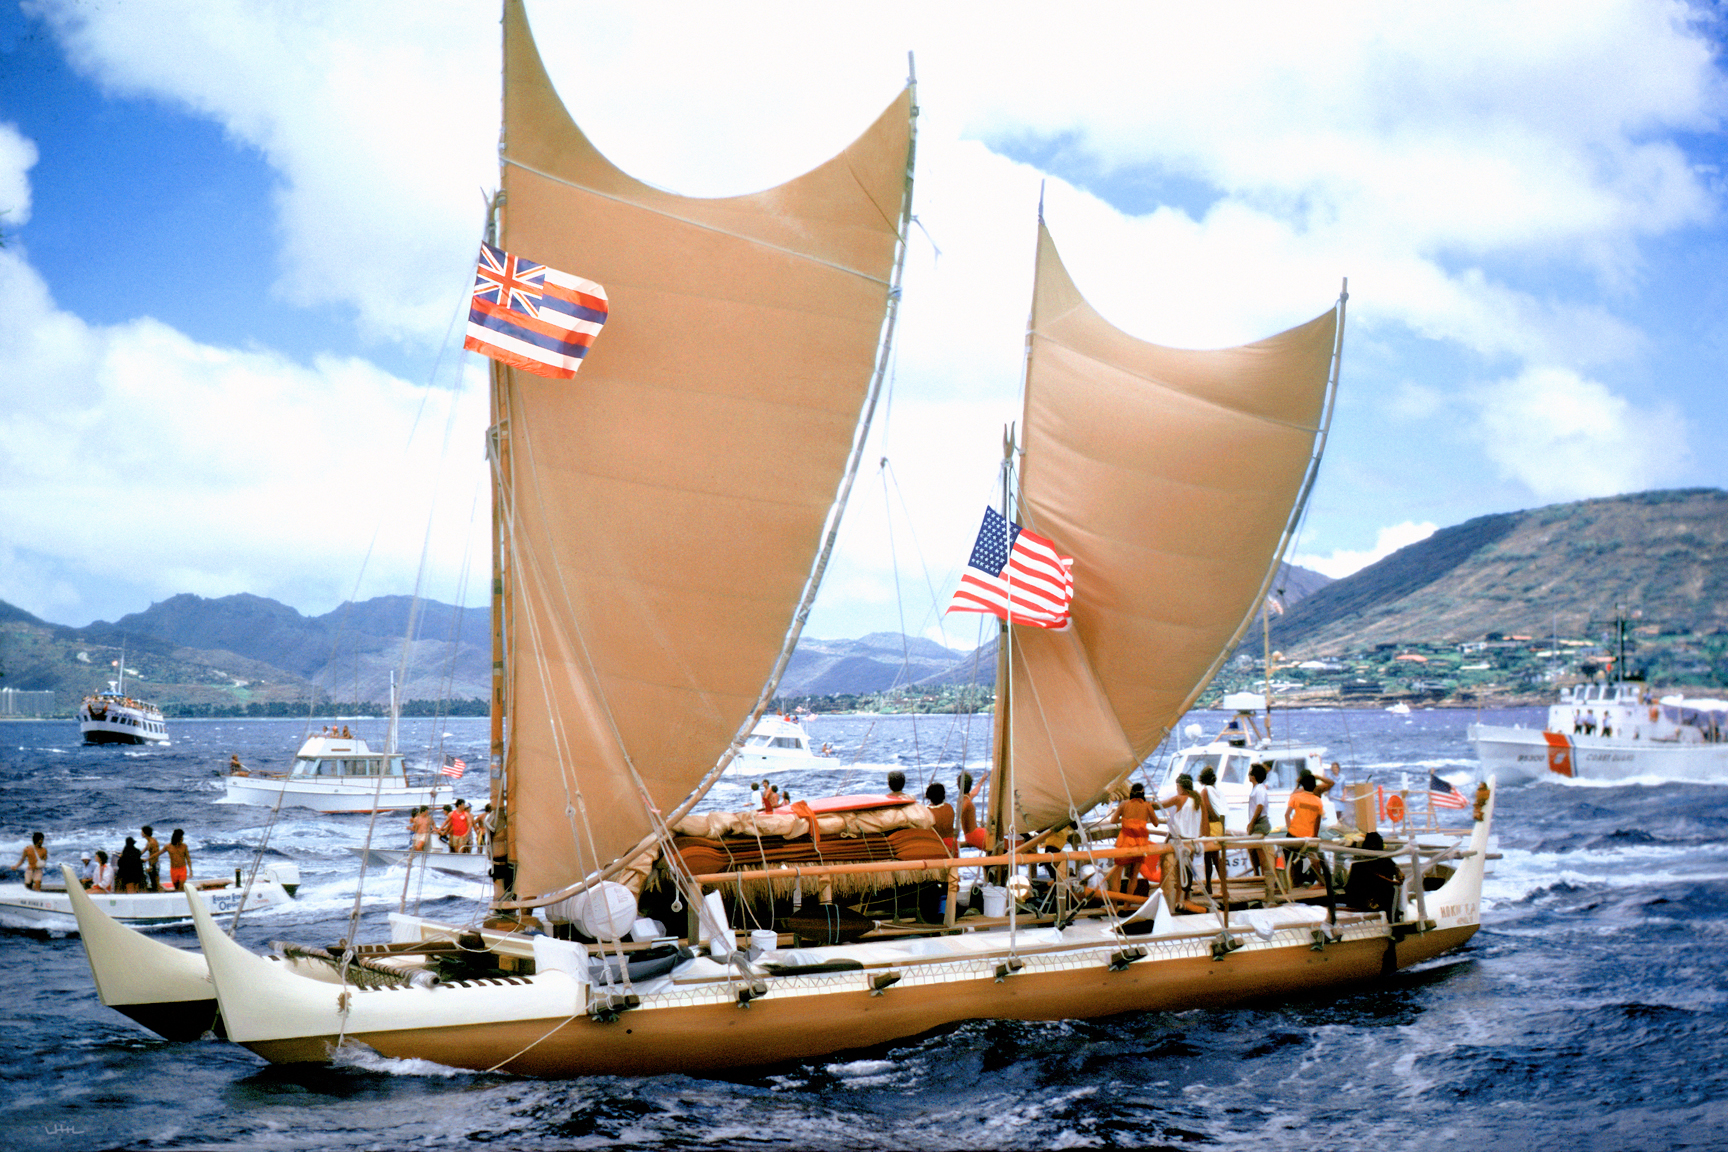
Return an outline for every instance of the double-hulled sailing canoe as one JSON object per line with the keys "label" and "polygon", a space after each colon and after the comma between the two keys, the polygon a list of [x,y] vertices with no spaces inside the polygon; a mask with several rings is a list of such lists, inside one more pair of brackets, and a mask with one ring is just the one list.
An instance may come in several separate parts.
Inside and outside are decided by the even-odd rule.
{"label": "double-hulled sailing canoe", "polygon": [[[839,157],[778,189],[720,200],[690,200],[638,183],[606,162],[570,120],[544,72],[519,0],[505,3],[503,179],[489,239],[497,248],[603,286],[606,326],[570,380],[494,363],[489,441],[495,487],[493,776],[500,892],[486,925],[451,926],[395,916],[393,941],[335,955],[324,969],[244,950],[190,899],[227,1035],[274,1062],[327,1061],[343,1043],[363,1043],[385,1055],[547,1076],[734,1069],[893,1041],[968,1018],[1053,1019],[1222,1004],[1364,982],[1462,944],[1476,929],[1493,790],[1449,846],[1398,845],[1410,873],[1391,910],[1346,910],[1326,893],[1282,893],[1265,900],[1203,892],[1199,910],[1162,892],[1089,907],[1077,868],[1155,854],[1172,873],[1193,844],[1106,848],[1074,830],[1147,759],[1218,668],[1261,602],[1316,471],[1336,382],[1343,302],[1302,326],[1244,347],[1200,353],[1139,342],[1106,323],[1075,289],[1041,220],[1028,345],[1024,437],[1007,462],[1014,515],[1072,556],[1077,592],[1066,631],[1003,625],[989,837],[998,855],[966,860],[1007,880],[1007,916],[959,919],[953,886],[932,924],[864,924],[862,939],[811,938],[785,919],[789,891],[820,924],[845,921],[844,895],[870,880],[943,882],[958,869],[929,831],[929,814],[772,813],[738,836],[691,812],[761,720],[819,585],[888,360],[910,204],[915,108],[911,86]],[[705,956],[620,938],[641,924],[635,898],[653,891],[688,920],[676,933]],[[822,865],[821,839],[876,844],[886,856]],[[732,923],[747,913],[769,918],[743,950]],[[1034,839],[1072,851],[1039,853],[1036,880],[1019,875]]]}

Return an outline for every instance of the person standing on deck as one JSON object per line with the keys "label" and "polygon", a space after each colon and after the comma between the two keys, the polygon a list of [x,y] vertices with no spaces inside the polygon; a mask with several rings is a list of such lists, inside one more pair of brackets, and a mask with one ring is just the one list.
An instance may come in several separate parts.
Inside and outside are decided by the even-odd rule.
{"label": "person standing on deck", "polygon": [[[1151,844],[1149,829],[1160,825],[1155,806],[1145,799],[1144,784],[1136,783],[1131,787],[1129,797],[1121,802],[1110,819],[1119,826],[1115,847],[1119,849]],[[1158,884],[1164,875],[1157,865],[1148,866],[1147,857],[1116,858],[1105,879],[1104,886],[1107,891],[1121,891],[1131,895],[1137,895],[1138,882],[1142,877],[1152,884]],[[1133,885],[1129,888],[1119,888],[1125,876]]]}
{"label": "person standing on deck", "polygon": [[[1192,777],[1184,772],[1177,779],[1177,793],[1171,799],[1163,802],[1160,806],[1170,811],[1169,821],[1172,833],[1175,837],[1191,842],[1197,840],[1201,832],[1203,813],[1203,802],[1200,794],[1195,791]],[[1180,886],[1184,903],[1192,885],[1192,865],[1190,860],[1188,867],[1181,869]]]}
{"label": "person standing on deck", "polygon": [[421,804],[412,814],[407,826],[411,834],[411,851],[426,851],[433,828],[433,824],[429,806]]}
{"label": "person standing on deck", "polygon": [[[1257,762],[1250,767],[1249,776],[1252,786],[1249,797],[1247,831],[1250,836],[1268,836],[1272,832],[1269,817],[1269,791],[1266,784],[1269,767],[1265,762]],[[1273,899],[1273,874],[1275,866],[1275,852],[1269,847],[1261,847],[1258,852],[1267,902]]]}
{"label": "person standing on deck", "polygon": [[23,868],[25,875],[25,887],[40,892],[43,872],[47,861],[44,832],[36,832],[32,834],[31,842],[25,846],[13,868]]}
{"label": "person standing on deck", "polygon": [[118,890],[125,893],[136,893],[144,890],[147,881],[144,870],[142,854],[136,844],[135,838],[128,836],[119,857],[117,875]]}
{"label": "person standing on deck", "polygon": [[191,861],[190,848],[185,842],[183,829],[177,828],[172,831],[170,841],[164,850],[169,857],[170,887],[175,890],[183,890],[191,875]]}
{"label": "person standing on deck", "polygon": [[1222,881],[1224,874],[1223,857],[1216,839],[1225,834],[1225,805],[1222,797],[1216,787],[1216,771],[1209,765],[1202,769],[1199,778],[1199,793],[1203,807],[1204,835],[1212,840],[1205,848],[1203,859],[1203,878],[1209,892],[1214,868]]}
{"label": "person standing on deck", "polygon": [[148,891],[155,892],[160,890],[160,868],[159,859],[162,854],[162,848],[159,842],[154,838],[152,825],[144,825],[141,830],[144,841],[142,847]]}
{"label": "person standing on deck", "polygon": [[[1332,782],[1328,780],[1322,789],[1311,772],[1303,771],[1299,777],[1297,789],[1292,792],[1285,815],[1288,836],[1307,840],[1318,836],[1323,813],[1323,807],[1319,793],[1330,788]],[[1291,887],[1296,887],[1304,876],[1303,861],[1310,851],[1305,847],[1293,851],[1290,858],[1289,875]]]}

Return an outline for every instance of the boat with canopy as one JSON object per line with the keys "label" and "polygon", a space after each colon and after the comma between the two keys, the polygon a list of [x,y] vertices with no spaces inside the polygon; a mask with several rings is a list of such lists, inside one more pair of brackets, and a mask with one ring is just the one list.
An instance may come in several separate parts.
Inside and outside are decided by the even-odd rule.
{"label": "boat with canopy", "polygon": [[[1447,845],[1394,844],[1409,873],[1395,912],[1348,910],[1326,892],[1203,896],[1201,904],[1086,891],[1080,869],[1157,856],[1172,875],[1199,842],[1112,846],[1085,822],[1153,753],[1223,661],[1263,597],[1316,471],[1335,385],[1344,302],[1288,332],[1242,347],[1202,353],[1147,344],[1108,325],[1075,289],[1040,219],[1021,442],[1006,445],[1005,509],[1072,555],[1077,593],[1064,631],[1001,623],[987,856],[954,859],[933,831],[931,810],[899,796],[866,806],[813,802],[766,814],[697,811],[766,712],[822,579],[889,361],[910,212],[916,107],[911,83],[849,148],[812,172],[763,193],[699,201],[641,184],[609,164],[568,117],[544,70],[519,0],[505,3],[503,173],[487,243],[575,277],[594,324],[565,379],[495,359],[488,449],[494,475],[494,680],[491,754],[496,898],[476,923],[450,924],[395,914],[391,942],[298,951],[260,958],[230,939],[192,897],[199,938],[228,1037],[273,1062],[328,1061],[346,1043],[452,1066],[546,1076],[724,1071],[890,1042],[971,1018],[1054,1019],[1201,1006],[1366,982],[1464,943],[1475,932],[1493,789]],[[963,916],[955,890],[960,866],[987,868],[1009,896],[1002,917]],[[1379,857],[1388,853],[1289,839],[1248,843]]]}

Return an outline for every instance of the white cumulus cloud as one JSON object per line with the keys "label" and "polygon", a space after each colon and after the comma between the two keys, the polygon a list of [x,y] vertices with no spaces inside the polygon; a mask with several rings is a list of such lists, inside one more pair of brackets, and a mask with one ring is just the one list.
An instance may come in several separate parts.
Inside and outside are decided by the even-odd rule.
{"label": "white cumulus cloud", "polygon": [[1336,579],[1345,577],[1380,560],[1401,548],[1428,538],[1437,530],[1437,525],[1430,523],[1405,522],[1379,529],[1372,547],[1365,550],[1337,549],[1328,554],[1309,553],[1296,555],[1291,558],[1292,563]]}
{"label": "white cumulus cloud", "polygon": [[1683,475],[1690,458],[1687,424],[1679,411],[1667,403],[1641,408],[1599,382],[1564,368],[1534,367],[1511,378],[1476,387],[1472,397],[1478,408],[1476,423],[1483,451],[1504,475],[1523,484],[1540,500],[1570,500],[1659,487]]}

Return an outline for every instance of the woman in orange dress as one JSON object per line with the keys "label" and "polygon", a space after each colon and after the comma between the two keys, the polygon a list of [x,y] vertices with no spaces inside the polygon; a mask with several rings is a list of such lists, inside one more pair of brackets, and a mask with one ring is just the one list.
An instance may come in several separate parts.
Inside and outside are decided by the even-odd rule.
{"label": "woman in orange dress", "polygon": [[[1154,806],[1145,799],[1144,785],[1136,782],[1131,788],[1129,797],[1119,805],[1112,818],[1120,827],[1115,847],[1122,848],[1150,845],[1149,828],[1160,825]],[[1161,870],[1156,860],[1149,862],[1147,857],[1117,858],[1115,865],[1107,875],[1105,886],[1107,890],[1137,892],[1139,879],[1143,878],[1151,884],[1157,884],[1161,877]],[[1134,881],[1134,890],[1127,890],[1117,888],[1124,873]]]}

